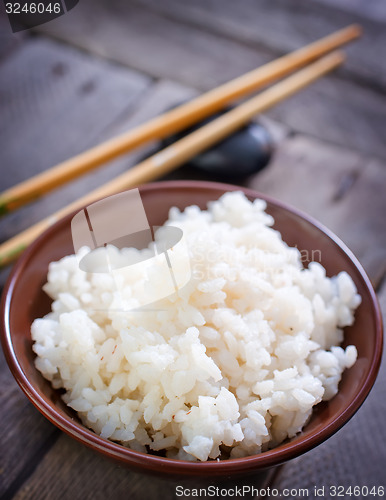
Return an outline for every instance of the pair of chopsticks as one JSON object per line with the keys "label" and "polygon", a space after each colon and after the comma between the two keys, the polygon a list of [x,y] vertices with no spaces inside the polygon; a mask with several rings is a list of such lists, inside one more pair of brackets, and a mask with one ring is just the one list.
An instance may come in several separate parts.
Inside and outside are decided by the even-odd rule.
{"label": "pair of chopsticks", "polygon": [[96,200],[150,181],[169,172],[226,137],[244,125],[255,115],[264,111],[290,96],[341,64],[346,59],[342,52],[333,50],[361,35],[361,27],[352,25],[258,68],[200,96],[119,136],[101,144],[1,193],[0,198],[0,215],[4,215],[42,196],[46,193],[83,174],[151,140],[163,138],[187,127],[218,111],[231,101],[260,88],[317,59],[307,66],[176,142],[158,153],[143,161],[119,176],[0,245],[0,267],[10,263],[41,233],[60,218]]}

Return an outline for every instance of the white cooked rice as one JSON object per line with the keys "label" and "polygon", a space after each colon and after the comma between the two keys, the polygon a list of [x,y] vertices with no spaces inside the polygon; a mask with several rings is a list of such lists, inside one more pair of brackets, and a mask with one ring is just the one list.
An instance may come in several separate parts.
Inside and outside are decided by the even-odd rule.
{"label": "white cooked rice", "polygon": [[299,433],[310,417],[314,405],[335,395],[344,369],[353,366],[358,353],[353,345],[342,350],[343,327],[352,324],[354,311],[361,300],[350,277],[345,272],[328,279],[324,269],[317,261],[303,269],[299,250],[286,246],[278,232],[270,228],[274,220],[264,212],[265,204],[262,200],[248,201],[241,192],[226,193],[203,212],[193,205],[182,213],[176,208],[171,209],[168,224],[181,228],[187,240],[193,277],[177,295],[162,300],[156,305],[163,310],[118,312],[135,284],[125,273],[126,297],[114,290],[114,284],[110,274],[90,274],[79,269],[77,256],[73,255],[51,264],[44,289],[53,300],[52,312],[32,325],[36,366],[55,388],[65,388],[64,401],[78,413],[84,424],[102,436],[143,452],[165,450],[167,457],[203,461],[221,456],[239,457],[260,453]]}

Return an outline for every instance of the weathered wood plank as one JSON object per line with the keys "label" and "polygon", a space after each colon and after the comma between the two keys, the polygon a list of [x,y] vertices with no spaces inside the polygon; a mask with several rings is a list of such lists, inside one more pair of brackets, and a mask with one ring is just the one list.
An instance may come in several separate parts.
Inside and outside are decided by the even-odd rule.
{"label": "weathered wood plank", "polygon": [[124,113],[128,113],[133,109],[141,95],[151,83],[147,77],[96,58],[87,56],[78,51],[54,42],[34,38],[22,45],[12,57],[4,61],[0,69],[0,90],[2,98],[2,118],[0,126],[0,132],[2,136],[1,167],[6,174],[1,177],[2,189],[23,179],[41,171],[98,142],[106,127]]}
{"label": "weathered wood plank", "polygon": [[[384,445],[386,438],[386,430],[384,417],[386,410],[386,354],[384,350],[382,364],[375,384],[370,394],[356,415],[335,435],[315,449],[285,465],[272,486],[281,490],[285,488],[308,488],[311,496],[315,485],[319,488],[325,486],[325,499],[330,497],[329,485],[341,485],[346,488],[350,486],[367,486],[370,492],[372,486],[385,486],[385,477],[386,449]],[[386,288],[384,285],[379,294],[380,303],[384,313],[384,322],[386,318]],[[379,495],[375,493],[375,498]]]}
{"label": "weathered wood plank", "polygon": [[[134,0],[138,4],[145,5],[171,19],[209,30],[214,33],[236,39],[256,48],[267,47],[279,53],[290,51],[306,44],[312,40],[323,36],[352,23],[358,23],[363,26],[365,35],[360,41],[348,48],[349,60],[345,66],[345,72],[359,79],[384,88],[386,84],[386,62],[382,56],[386,40],[385,22],[379,19],[375,20],[366,19],[363,15],[343,10],[336,6],[301,0],[244,0],[237,2],[218,0],[189,0],[183,3],[176,0]],[[362,3],[362,9],[367,8],[369,2]],[[122,0],[113,0],[123,4]]]}
{"label": "weathered wood plank", "polygon": [[[149,482],[149,477],[129,471],[116,465],[112,462],[95,453],[63,434],[55,445],[42,461],[30,479],[22,486],[14,498],[26,500],[38,498],[42,500],[56,498],[77,500],[83,498],[93,498],[97,500],[107,498],[140,500],[146,497],[156,499],[173,498],[172,484],[161,481],[153,478]],[[156,488],[152,489],[156,482]],[[148,495],[151,490],[152,496]]]}
{"label": "weathered wood plank", "polygon": [[338,8],[342,10],[355,13],[363,18],[366,18],[386,23],[386,5],[384,0],[369,0],[365,2],[362,0],[317,0],[315,1],[323,5],[333,6],[334,8]]}
{"label": "weathered wood plank", "polygon": [[[12,57],[5,60],[0,68],[0,93],[2,97],[2,119],[0,125],[2,141],[0,156],[0,190],[5,189],[70,157],[106,139],[110,125],[135,111],[139,101],[151,84],[149,78],[129,70],[47,40],[31,39],[14,53]],[[66,194],[59,195],[59,191],[49,196],[41,203],[20,211],[0,221],[1,239],[5,239],[79,196],[82,191],[92,189],[94,176],[90,174],[79,183],[64,188]]]}
{"label": "weathered wood plank", "polygon": [[367,155],[378,156],[384,160],[386,159],[386,150],[383,131],[386,124],[386,104],[385,97],[367,88],[362,88],[351,82],[339,80],[335,74],[316,82],[312,85],[279,105],[268,112],[267,116],[284,123],[294,130],[344,147],[351,150],[355,150]]}
{"label": "weathered wood plank", "polygon": [[[141,0],[149,5],[139,6],[119,0],[114,0],[108,5],[104,2],[83,0],[72,13],[40,27],[40,31],[104,57],[110,58],[158,78],[170,78],[201,90],[211,88],[274,58],[280,53],[294,49],[347,24],[349,19],[341,20],[325,13],[321,6],[305,7],[306,2],[297,3],[297,10],[280,1],[258,3],[248,0],[238,3],[213,0],[208,7],[207,1],[188,2]],[[278,106],[266,114],[292,129],[386,159],[386,147],[381,133],[386,127],[385,98],[383,93],[340,77],[343,73],[340,69],[336,75],[324,78]],[[349,58],[345,67],[350,69],[354,61],[359,71],[366,72],[372,60],[368,78],[361,73],[361,81],[378,82],[375,87],[383,86],[384,60],[381,55],[386,41],[386,31],[372,26],[365,38],[348,49]]]}
{"label": "weathered wood plank", "polygon": [[200,89],[207,89],[232,78],[269,60],[270,52],[265,50],[257,51],[232,40],[214,35],[209,32],[195,29],[181,23],[177,23],[146,8],[134,5],[133,2],[113,2],[108,4],[91,0],[84,0],[70,13],[38,28],[39,32],[61,39],[104,57],[114,60],[159,78],[170,78]]}
{"label": "weathered wood plank", "polygon": [[[60,438],[46,455],[29,479],[14,496],[14,500],[34,500],[38,498],[42,500],[57,498],[64,500],[93,499],[99,500],[110,498],[117,500],[141,500],[145,498],[151,500],[170,500],[176,497],[177,486],[190,489],[217,485],[220,489],[246,485],[256,488],[262,488],[272,475],[272,471],[262,471],[247,478],[237,479],[216,479],[212,477],[207,478],[177,479],[171,476],[161,477],[155,477],[132,471],[119,466],[90,450],[62,433]],[[195,495],[188,494],[178,494],[178,498],[187,499]],[[254,496],[245,494],[244,498],[254,498]]]}
{"label": "weathered wood plank", "polygon": [[1,446],[0,473],[0,498],[6,492],[15,489],[15,485],[22,480],[37,463],[45,452],[55,440],[59,431],[42,416],[25,397],[10,373],[0,347],[0,384],[1,418],[0,440]]}
{"label": "weathered wood plank", "polygon": [[375,283],[380,280],[385,272],[386,254],[386,222],[384,215],[386,204],[384,189],[386,182],[386,172],[385,165],[352,152],[302,136],[296,136],[283,142],[270,166],[250,181],[249,185],[254,188],[291,204],[315,217],[337,234],[347,244],[360,260]]}

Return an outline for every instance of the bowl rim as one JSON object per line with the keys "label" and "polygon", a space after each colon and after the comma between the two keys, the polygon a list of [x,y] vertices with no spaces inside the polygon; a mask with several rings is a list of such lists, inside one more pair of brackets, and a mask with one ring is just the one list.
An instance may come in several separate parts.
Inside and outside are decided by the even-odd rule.
{"label": "bowl rim", "polygon": [[277,465],[308,451],[325,441],[341,428],[351,418],[364,402],[374,383],[381,363],[383,340],[383,325],[381,312],[377,297],[370,280],[359,261],[344,243],[331,231],[313,217],[286,203],[252,189],[234,185],[207,181],[174,180],[155,182],[139,186],[140,192],[158,190],[163,188],[177,190],[182,188],[196,190],[242,191],[250,198],[259,198],[304,220],[326,235],[354,265],[370,297],[376,329],[374,355],[366,378],[357,393],[344,410],[320,430],[305,436],[301,434],[291,441],[257,455],[218,461],[195,462],[161,457],[136,451],[101,437],[78,422],[61,414],[39,394],[24,372],[14,351],[9,322],[10,305],[13,291],[24,269],[41,244],[50,234],[66,224],[81,208],[55,222],[30,244],[14,265],[4,287],[0,310],[1,317],[0,330],[1,341],[6,360],[11,371],[19,386],[36,408],[50,421],[60,429],[77,440],[109,457],[134,468],[151,471],[161,470],[173,474],[196,475],[206,473],[216,476],[232,473],[244,473]]}

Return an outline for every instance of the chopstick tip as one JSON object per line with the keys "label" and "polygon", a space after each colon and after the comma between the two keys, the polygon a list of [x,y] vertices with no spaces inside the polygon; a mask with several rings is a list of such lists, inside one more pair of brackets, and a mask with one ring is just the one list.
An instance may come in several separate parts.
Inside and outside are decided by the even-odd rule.
{"label": "chopstick tip", "polygon": [[335,58],[337,65],[342,64],[347,58],[347,57],[346,53],[342,50],[337,50],[331,53],[331,55]]}
{"label": "chopstick tip", "polygon": [[346,53],[342,50],[334,50],[334,51],[322,57],[319,61],[325,61],[329,63],[330,64],[335,64],[337,65],[345,61],[347,56],[346,57]]}
{"label": "chopstick tip", "polygon": [[363,29],[361,25],[359,24],[353,24],[347,27],[351,31],[353,39],[354,38],[359,38],[363,33]]}

